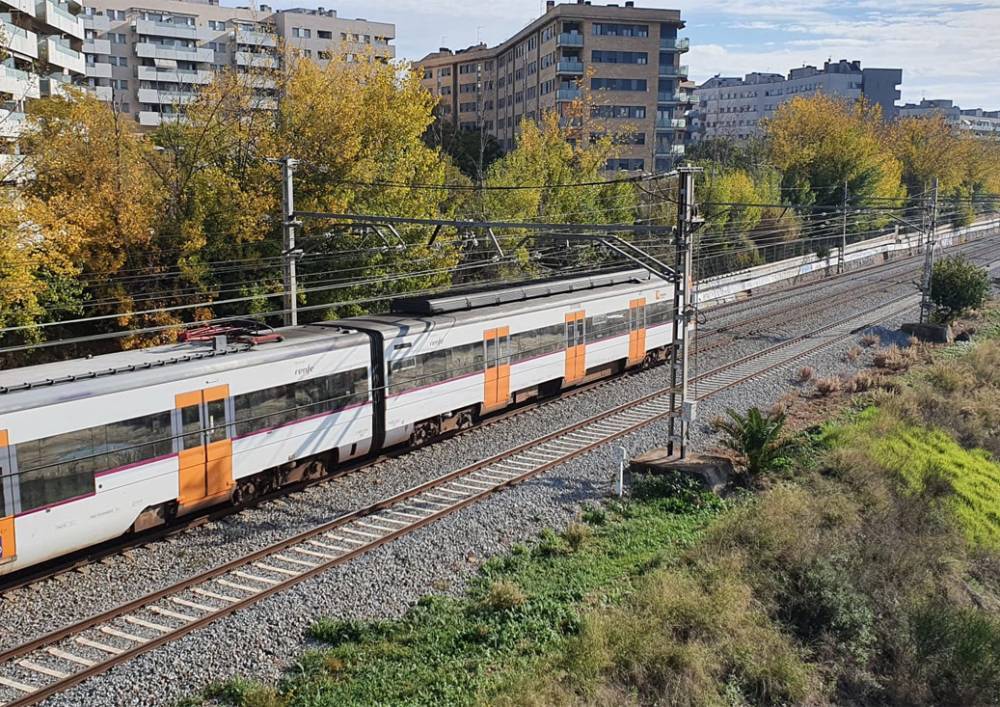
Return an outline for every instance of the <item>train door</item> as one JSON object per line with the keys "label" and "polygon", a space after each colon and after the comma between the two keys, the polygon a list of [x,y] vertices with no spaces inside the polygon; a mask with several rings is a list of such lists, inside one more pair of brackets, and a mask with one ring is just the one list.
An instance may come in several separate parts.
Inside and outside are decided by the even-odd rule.
{"label": "train door", "polygon": [[176,395],[175,407],[180,435],[179,466],[179,488],[178,499],[182,507],[210,498],[229,493],[233,486],[232,457],[232,442],[229,431],[231,419],[227,404],[229,393],[228,385]]}
{"label": "train door", "polygon": [[564,382],[571,383],[581,380],[585,374],[586,368],[585,359],[586,355],[585,338],[585,311],[577,311],[565,315],[566,352]]}
{"label": "train door", "polygon": [[484,408],[493,408],[506,405],[510,397],[510,338],[509,327],[501,327],[484,331],[485,363],[485,375]]}
{"label": "train door", "polygon": [[6,430],[0,430],[0,564],[11,562],[16,558],[16,542],[14,520],[14,485],[15,479],[11,462],[12,458],[8,446],[8,434]]}
{"label": "train door", "polygon": [[641,298],[630,301],[628,313],[629,337],[629,348],[628,361],[629,365],[638,364],[644,358],[646,350],[646,315],[645,298]]}

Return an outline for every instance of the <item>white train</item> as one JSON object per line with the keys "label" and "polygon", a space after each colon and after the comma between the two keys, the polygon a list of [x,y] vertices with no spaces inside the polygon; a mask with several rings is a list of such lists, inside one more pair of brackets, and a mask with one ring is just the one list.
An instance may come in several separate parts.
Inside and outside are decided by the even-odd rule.
{"label": "white train", "polygon": [[470,426],[482,415],[583,382],[665,359],[672,341],[673,286],[640,270],[395,301],[392,314],[348,319],[277,330],[278,335],[235,345],[233,341],[198,341],[0,372],[0,576],[212,505],[245,502],[260,493],[307,476],[333,471],[339,464],[394,445],[421,444],[445,433]]}

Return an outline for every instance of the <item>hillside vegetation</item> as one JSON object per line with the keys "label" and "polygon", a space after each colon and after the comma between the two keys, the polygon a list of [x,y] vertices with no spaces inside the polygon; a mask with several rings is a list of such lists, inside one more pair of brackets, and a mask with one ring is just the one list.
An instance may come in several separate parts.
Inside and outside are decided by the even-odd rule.
{"label": "hillside vegetation", "polygon": [[329,646],[311,654],[275,689],[237,680],[210,690],[211,698],[242,705],[437,704],[555,705],[1000,704],[1000,540],[996,417],[1000,390],[1000,342],[987,340],[974,347],[953,348],[884,391],[857,396],[852,412],[797,436],[791,458],[752,492],[723,502],[667,480],[641,482],[628,502],[590,510],[562,535],[547,533],[534,545],[488,563],[465,597],[430,597],[400,620],[371,623],[321,620],[312,634]]}

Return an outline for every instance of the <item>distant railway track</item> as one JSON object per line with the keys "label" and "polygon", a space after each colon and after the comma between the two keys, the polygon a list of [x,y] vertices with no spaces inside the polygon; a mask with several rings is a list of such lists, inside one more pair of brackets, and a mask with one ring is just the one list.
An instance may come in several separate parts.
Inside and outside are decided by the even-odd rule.
{"label": "distant railway track", "polygon": [[[37,703],[146,652],[173,641],[314,576],[412,532],[503,489],[522,482],[657,421],[676,415],[670,404],[671,389],[665,388],[611,409],[339,517],[293,537],[198,574],[183,581],[51,633],[0,654],[0,685],[14,696],[2,705],[20,707]],[[705,399],[748,380],[774,372],[810,354],[852,336],[879,321],[912,310],[919,302],[919,295],[907,294],[868,310],[846,316],[761,351],[723,365],[694,378],[698,399]],[[1000,259],[989,262],[991,269],[1000,266]]]}
{"label": "distant railway track", "polygon": [[[923,256],[919,254],[884,264],[877,264],[812,281],[771,290],[747,299],[736,300],[709,307],[708,312],[727,316],[747,310],[754,312],[765,306],[768,310],[720,327],[695,341],[695,353],[704,353],[721,348],[746,337],[747,330],[787,317],[787,312],[769,311],[776,305],[813,292],[822,293],[832,285],[855,282],[875,273],[892,276],[899,272],[909,274],[919,271],[913,265],[922,261]],[[227,505],[179,519],[169,525],[115,539],[56,559],[0,580],[0,594],[22,588],[126,550],[161,541],[200,526],[226,517],[239,510],[237,506]],[[272,500],[345,475],[363,471],[380,462],[407,454],[411,449],[403,447],[387,450],[376,456],[346,464],[330,474],[290,484],[256,499],[254,505]],[[569,389],[558,395],[516,406],[487,417],[475,427],[450,435],[451,437],[469,434],[541,406],[588,393],[597,388],[615,384],[619,377],[596,381]],[[850,299],[904,283],[904,278],[882,279],[867,286],[804,303],[797,311],[813,314],[847,303]],[[997,247],[997,235],[990,235],[955,246],[952,251],[970,253],[975,257]]]}

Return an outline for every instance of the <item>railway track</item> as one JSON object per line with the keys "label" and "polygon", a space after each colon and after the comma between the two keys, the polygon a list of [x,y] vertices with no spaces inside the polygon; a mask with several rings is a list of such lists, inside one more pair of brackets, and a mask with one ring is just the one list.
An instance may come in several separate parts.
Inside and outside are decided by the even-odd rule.
{"label": "railway track", "polygon": [[[31,705],[233,613],[420,528],[503,489],[529,479],[650,424],[674,415],[668,387],[614,408],[342,516],[303,533],[7,651],[0,654],[0,686],[11,696],[1,703],[6,707]],[[738,384],[787,366],[804,357],[864,330],[874,323],[913,309],[920,297],[909,293],[865,312],[848,316],[700,375],[693,380],[700,401]],[[1000,260],[990,263],[990,268],[1000,267]]]}
{"label": "railway track", "polygon": [[[27,570],[16,576],[0,580],[0,595],[44,580],[123,551],[166,539],[232,514],[236,508],[228,506],[211,510],[177,521],[171,525],[116,539]],[[852,283],[874,273],[895,276],[897,271],[908,274],[917,270],[911,265],[922,261],[923,256],[917,254],[889,264],[878,264],[809,282],[781,288],[744,300],[736,300],[711,307],[708,312],[729,316],[745,311],[771,310],[775,306],[813,291],[825,293],[833,286]],[[694,353],[704,353],[724,347],[746,336],[750,327],[760,326],[787,316],[786,312],[767,311],[711,330],[695,341]],[[375,464],[407,453],[408,449],[397,449],[350,464],[333,474],[301,481],[260,497],[254,503],[266,502],[332,479],[365,470]],[[568,390],[556,397],[518,406],[490,416],[475,427],[452,436],[472,433],[543,405],[585,394],[597,388],[616,383],[616,379],[604,379]],[[892,285],[902,284],[902,279],[883,281],[804,304],[798,312],[814,314],[848,302],[852,298],[873,293]],[[976,254],[995,248],[995,235],[990,235],[956,246],[951,250]]]}

